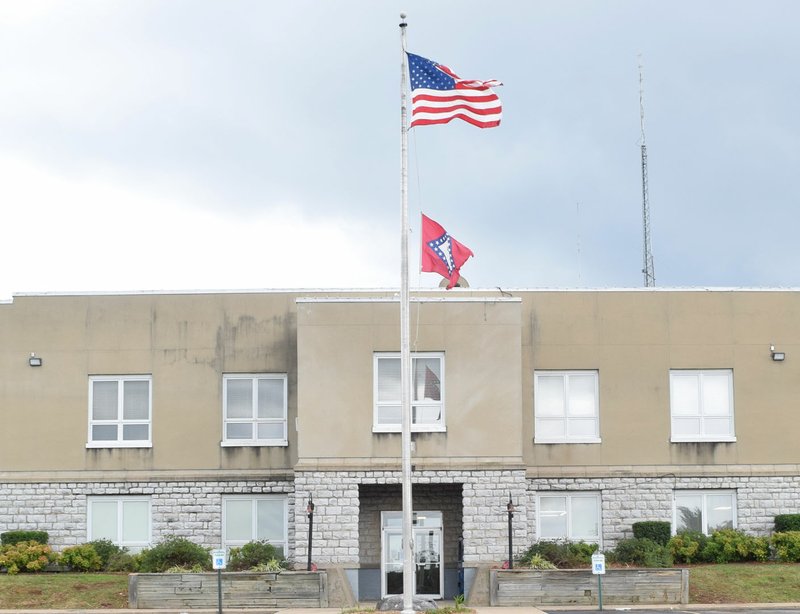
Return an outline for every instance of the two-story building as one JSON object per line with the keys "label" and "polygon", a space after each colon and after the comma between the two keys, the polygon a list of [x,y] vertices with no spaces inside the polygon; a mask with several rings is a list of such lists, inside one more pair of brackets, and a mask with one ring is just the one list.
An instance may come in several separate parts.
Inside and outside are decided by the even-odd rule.
{"label": "two-story building", "polygon": [[[312,559],[346,577],[354,598],[364,600],[402,591],[400,453],[399,300],[392,291],[312,291],[209,293],[57,294],[19,295],[0,309],[0,530],[45,529],[56,548],[104,537],[135,551],[170,535],[182,535],[209,547],[231,546],[266,538],[303,566],[308,552],[308,500],[314,503]],[[508,558],[507,502],[514,503],[513,538],[517,553],[537,539],[587,540],[611,549],[640,520],[669,520],[674,530],[736,527],[759,535],[771,532],[775,514],[800,511],[800,423],[793,418],[800,401],[800,290],[492,290],[414,291],[411,304],[413,488],[418,593],[438,598],[466,592],[486,568]]]}

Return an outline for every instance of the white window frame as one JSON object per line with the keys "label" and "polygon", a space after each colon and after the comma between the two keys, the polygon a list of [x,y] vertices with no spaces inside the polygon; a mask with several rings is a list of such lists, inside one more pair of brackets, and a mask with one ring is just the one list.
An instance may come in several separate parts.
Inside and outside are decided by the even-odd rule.
{"label": "white window frame", "polygon": [[[411,398],[412,410],[412,417],[411,432],[446,432],[445,407],[445,352],[412,352],[411,357],[411,385],[413,386],[414,363],[418,359],[438,359],[440,363],[439,383],[440,401],[413,400],[413,393]],[[388,432],[397,433],[401,432],[402,423],[379,424],[380,407],[392,407],[401,405],[401,399],[379,402],[379,361],[384,360],[400,360],[400,352],[375,352],[373,359],[373,432]],[[439,408],[439,422],[418,424],[414,422],[415,411],[416,407],[425,408]]]}
{"label": "white window frame", "polygon": [[[153,387],[151,375],[96,375],[89,377],[88,390],[88,428],[86,448],[139,448],[152,447],[152,417],[153,413],[152,400]],[[124,419],[123,415],[124,405],[124,392],[125,382],[133,382],[136,381],[146,381],[148,385],[148,419]],[[93,419],[94,386],[96,382],[118,382],[117,418],[110,420],[99,420]],[[123,440],[124,425],[140,425],[146,424],[148,428],[148,436],[146,440]],[[93,440],[93,426],[113,425],[117,426],[117,440]]]}
{"label": "white window frame", "polygon": [[[735,410],[733,380],[733,369],[671,369],[670,374],[670,405],[671,427],[671,442],[735,442]],[[729,430],[727,434],[705,434],[706,420],[719,419],[720,415],[705,414],[703,403],[703,381],[705,377],[712,374],[716,376],[726,374],[728,378],[729,411],[727,417],[729,421]],[[676,376],[684,377],[693,376],[698,379],[698,414],[676,414],[674,386]],[[695,435],[676,435],[676,419],[697,419],[699,426],[699,432]]]}
{"label": "white window frame", "polygon": [[[537,540],[548,541],[564,540],[569,541],[584,541],[588,543],[597,543],[602,548],[603,531],[602,516],[601,492],[597,491],[548,491],[538,493],[536,500],[536,532]],[[542,498],[566,498],[566,517],[567,535],[559,537],[543,536],[541,527],[542,507]],[[597,537],[573,534],[572,521],[572,506],[573,500],[578,498],[587,499],[594,499],[596,507]]]}
{"label": "white window frame", "polygon": [[701,519],[701,532],[706,535],[709,535],[708,526],[708,497],[713,496],[728,495],[731,499],[731,506],[732,528],[736,529],[738,524],[737,519],[738,515],[737,506],[737,491],[729,489],[708,489],[704,490],[673,490],[672,513],[672,535],[676,534],[678,525],[678,511],[677,500],[679,495],[694,496],[702,496]]}
{"label": "white window frame", "polygon": [[[87,524],[87,541],[93,541],[102,537],[92,535],[93,517],[93,502],[115,502],[117,505],[116,520],[117,524],[117,534],[118,540],[112,542],[117,545],[126,548],[135,553],[152,545],[152,506],[151,497],[147,496],[125,496],[91,496],[87,497],[87,508],[86,512]],[[146,502],[148,507],[147,520],[147,541],[126,541],[122,539],[123,534],[124,504],[129,502]]]}
{"label": "white window frame", "polygon": [[[229,374],[223,374],[222,405],[222,447],[273,446],[288,446],[288,378],[286,373],[240,374],[233,373]],[[250,380],[252,387],[253,414],[250,418],[243,419],[237,418],[231,419],[227,417],[227,406],[228,398],[227,389],[229,380]],[[258,381],[263,379],[281,380],[283,384],[283,405],[281,418],[258,418]],[[227,427],[228,423],[248,423],[252,425],[253,439],[229,439],[227,435]],[[258,439],[258,423],[283,424],[283,433],[281,438]]]}
{"label": "white window frame", "polygon": [[[534,375],[534,410],[535,426],[534,443],[540,444],[561,443],[601,443],[599,428],[600,417],[599,412],[599,370],[535,370]],[[539,399],[539,377],[548,377],[559,376],[563,378],[565,412],[563,416],[540,416],[537,410],[537,399]],[[594,379],[594,413],[593,417],[571,415],[568,402],[569,398],[569,381],[572,376],[583,376],[592,375]],[[585,422],[590,420],[594,420],[594,434],[590,436],[570,436],[570,423],[577,421]],[[539,425],[544,422],[564,422],[564,437],[541,436]]]}
{"label": "white window frame", "polygon": [[[258,527],[257,502],[263,500],[281,500],[283,504],[283,534],[281,540],[267,540],[271,545],[282,548],[284,556],[288,557],[288,494],[244,494],[242,495],[223,495],[222,500],[222,541],[221,546],[226,549],[233,547],[240,547],[251,541],[257,541]],[[229,539],[227,535],[227,505],[228,501],[250,501],[252,506],[251,513],[251,520],[250,539],[244,540]]]}

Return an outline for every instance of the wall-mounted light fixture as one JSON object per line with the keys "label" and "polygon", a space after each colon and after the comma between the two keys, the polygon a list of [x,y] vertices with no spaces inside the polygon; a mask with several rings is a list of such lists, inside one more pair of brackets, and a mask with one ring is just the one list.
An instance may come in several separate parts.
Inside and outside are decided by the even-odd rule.
{"label": "wall-mounted light fixture", "polygon": [[29,366],[34,367],[38,367],[42,366],[43,363],[42,358],[35,355],[35,352],[32,352],[29,359]]}
{"label": "wall-mounted light fixture", "polygon": [[786,356],[784,352],[779,352],[775,350],[775,346],[771,344],[770,348],[772,360],[778,362],[784,361]]}

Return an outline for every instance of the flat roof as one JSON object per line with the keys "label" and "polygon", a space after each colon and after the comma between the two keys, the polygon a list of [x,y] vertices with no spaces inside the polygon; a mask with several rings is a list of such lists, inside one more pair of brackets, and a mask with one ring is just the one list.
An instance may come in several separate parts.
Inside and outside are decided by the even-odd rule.
{"label": "flat roof", "polygon": [[[252,288],[250,289],[204,289],[158,290],[90,291],[50,291],[14,293],[10,299],[0,300],[0,302],[11,302],[16,297],[110,296],[157,295],[262,294],[366,294],[374,293],[385,294],[399,294],[399,288]],[[753,287],[674,286],[670,287],[587,287],[583,288],[573,287],[531,287],[455,288],[451,290],[440,288],[411,288],[410,292],[418,294],[422,293],[439,294],[445,292],[450,296],[455,297],[461,294],[476,293],[484,294],[499,293],[504,296],[515,293],[584,292],[800,292],[800,287]]]}

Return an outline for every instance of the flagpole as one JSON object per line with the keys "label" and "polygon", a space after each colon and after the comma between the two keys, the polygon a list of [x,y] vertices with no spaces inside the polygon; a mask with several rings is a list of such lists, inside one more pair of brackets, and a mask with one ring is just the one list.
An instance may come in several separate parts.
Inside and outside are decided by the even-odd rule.
{"label": "flagpole", "polygon": [[401,70],[401,287],[400,291],[401,373],[401,385],[402,505],[403,577],[403,607],[402,614],[413,614],[413,602],[415,573],[412,514],[411,453],[411,398],[410,315],[408,246],[408,141],[407,96],[406,15],[402,12],[400,25],[402,65]]}

